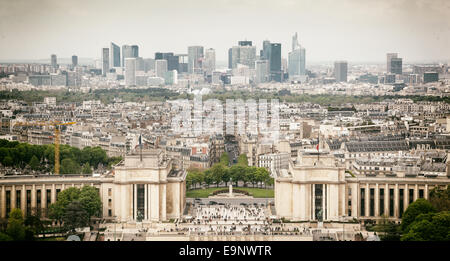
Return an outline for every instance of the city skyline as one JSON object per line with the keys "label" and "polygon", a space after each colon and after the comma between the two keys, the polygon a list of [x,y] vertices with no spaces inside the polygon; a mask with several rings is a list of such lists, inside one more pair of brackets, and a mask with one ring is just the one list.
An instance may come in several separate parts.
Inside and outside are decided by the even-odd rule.
{"label": "city skyline", "polygon": [[[450,59],[450,22],[445,17],[450,12],[450,3],[443,1],[355,1],[272,1],[216,1],[214,5],[201,1],[185,3],[181,1],[171,1],[171,3],[134,1],[125,6],[119,6],[102,1],[59,2],[50,0],[35,2],[2,0],[3,9],[0,13],[2,20],[0,24],[0,48],[5,51],[0,53],[0,60],[49,59],[49,54],[70,58],[73,54],[81,58],[99,59],[101,54],[100,49],[108,47],[112,41],[120,46],[130,44],[138,45],[142,58],[153,57],[155,52],[187,53],[188,46],[201,46],[215,49],[218,63],[227,61],[228,49],[238,41],[249,40],[261,51],[264,39],[282,44],[282,57],[287,58],[290,50],[292,35],[298,31],[299,43],[307,50],[308,64],[323,61],[345,60],[352,62],[384,62],[386,53],[393,52],[402,53],[406,63],[417,61],[445,61]],[[103,8],[106,12],[98,13],[99,8]],[[29,23],[36,25],[30,29]],[[26,11],[33,9],[32,14]]]}

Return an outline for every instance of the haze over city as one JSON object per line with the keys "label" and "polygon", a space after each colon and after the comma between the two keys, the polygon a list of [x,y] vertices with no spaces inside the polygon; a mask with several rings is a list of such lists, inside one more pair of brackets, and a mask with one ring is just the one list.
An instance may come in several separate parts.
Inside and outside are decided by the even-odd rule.
{"label": "haze over city", "polygon": [[166,52],[185,53],[188,45],[199,45],[216,49],[216,58],[219,63],[227,61],[227,49],[241,40],[250,40],[261,50],[263,40],[282,43],[282,56],[287,57],[293,32],[298,32],[300,44],[308,50],[307,58],[308,63],[332,61],[342,59],[352,62],[384,62],[386,52],[401,52],[407,62],[449,61],[450,56],[450,20],[448,16],[450,12],[450,2],[445,0],[428,1],[424,0],[338,1],[321,0],[309,1],[244,1],[240,0],[198,1],[127,1],[125,5],[123,1],[60,1],[52,0],[36,1],[14,0],[1,0],[0,21],[0,61],[32,59],[47,59],[51,53],[68,58],[75,54],[80,57],[96,59],[100,57],[101,47],[107,47],[111,41],[120,44],[136,44],[140,46],[141,57],[152,57],[155,52]]}

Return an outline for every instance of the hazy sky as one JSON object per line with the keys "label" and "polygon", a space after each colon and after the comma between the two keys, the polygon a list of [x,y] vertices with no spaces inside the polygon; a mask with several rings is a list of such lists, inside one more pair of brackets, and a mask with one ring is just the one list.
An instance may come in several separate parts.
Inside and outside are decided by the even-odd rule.
{"label": "hazy sky", "polygon": [[253,41],[259,52],[263,40],[282,43],[282,53],[285,58],[291,47],[292,35],[298,31],[300,44],[306,48],[306,62],[329,61],[344,59],[353,62],[364,61],[385,62],[386,52],[398,52],[405,63],[423,60],[450,59],[450,0],[266,0],[160,0],[75,0],[0,0],[0,60],[11,59],[37,59],[48,58],[53,52],[60,57],[69,57],[74,54],[80,57],[99,58],[103,47],[108,47],[111,41],[119,45],[126,44],[138,44],[140,49],[140,56],[153,58],[156,51],[182,53],[187,53],[187,45],[199,45],[216,49],[216,60],[226,61],[228,48],[245,39]]}

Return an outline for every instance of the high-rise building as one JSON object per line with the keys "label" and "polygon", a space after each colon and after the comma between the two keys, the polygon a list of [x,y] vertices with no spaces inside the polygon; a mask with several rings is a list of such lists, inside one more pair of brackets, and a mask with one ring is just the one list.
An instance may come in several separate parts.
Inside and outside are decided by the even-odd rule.
{"label": "high-rise building", "polygon": [[125,58],[125,64],[124,62],[125,68],[125,72],[124,77],[126,87],[127,86],[135,86],[136,84],[136,58]]}
{"label": "high-rise building", "polygon": [[168,70],[167,67],[167,60],[160,59],[162,60],[155,60],[155,70],[156,76],[161,78],[165,78],[165,75]]}
{"label": "high-rise building", "polygon": [[178,57],[178,61],[179,65],[178,70],[179,73],[187,73],[188,71],[188,55],[186,54],[177,54],[174,56]]}
{"label": "high-rise building", "polygon": [[109,54],[109,48],[103,48],[102,51],[102,75],[105,76],[107,75],[105,74],[109,72]]}
{"label": "high-rise building", "polygon": [[148,59],[144,59],[144,71],[147,72],[155,69],[155,59],[147,58]]}
{"label": "high-rise building", "polygon": [[164,53],[159,52],[155,53],[155,60],[159,60],[163,59],[167,61],[169,71],[174,70],[179,70],[179,57],[175,55],[172,52],[168,53]]}
{"label": "high-rise building", "polygon": [[144,59],[141,57],[137,57],[136,60],[136,71],[143,71],[145,70],[145,66]]}
{"label": "high-rise building", "polygon": [[58,69],[57,58],[56,54],[52,54],[51,57],[51,67],[56,69],[57,67]]}
{"label": "high-rise building", "polygon": [[239,41],[238,44],[240,46],[252,46],[252,41],[248,41],[246,40],[244,41]]}
{"label": "high-rise building", "polygon": [[283,78],[282,76],[281,65],[281,44],[279,43],[270,43],[269,60],[270,72],[270,76],[271,80],[278,82],[281,82]]}
{"label": "high-rise building", "polygon": [[398,54],[396,53],[390,53],[386,54],[386,72],[389,73],[391,72],[391,59],[393,58],[397,58]]}
{"label": "high-rise building", "polygon": [[390,73],[397,74],[397,75],[401,75],[402,73],[402,58],[392,58],[390,62]]}
{"label": "high-rise building", "polygon": [[139,57],[139,49],[137,45],[123,45],[122,48],[122,64],[124,64],[124,60],[127,58],[135,58]]}
{"label": "high-rise building", "polygon": [[288,69],[289,77],[292,78],[299,75],[304,75],[306,74],[305,61],[305,50],[298,42],[298,37],[296,32],[293,37],[292,46],[292,50],[289,54]]}
{"label": "high-rise building", "polygon": [[336,61],[334,64],[334,72],[336,80],[336,82],[347,82],[347,70],[348,64],[347,66],[347,61]]}
{"label": "high-rise building", "polygon": [[72,57],[72,67],[76,67],[78,64],[78,56],[74,55]]}
{"label": "high-rise building", "polygon": [[204,51],[203,46],[189,46],[188,49],[188,72],[192,74],[201,74],[202,72],[202,64],[204,55]]}
{"label": "high-rise building", "polygon": [[252,42],[250,41],[239,41],[238,46],[234,46],[230,49],[229,50],[229,69],[233,69],[237,68],[237,65],[240,64],[247,66],[252,69],[256,68],[255,67],[256,55],[256,47],[252,46]]}
{"label": "high-rise building", "polygon": [[110,53],[109,58],[110,56],[110,62],[109,67],[111,68],[115,67],[119,67],[121,66],[120,51],[120,47],[117,45],[111,42],[110,49]]}
{"label": "high-rise building", "polygon": [[215,64],[216,60],[215,55],[215,50],[211,48],[210,48],[205,51],[205,57],[203,65],[204,71],[206,75],[212,75],[212,73],[215,69]]}
{"label": "high-rise building", "polygon": [[255,63],[256,71],[256,75],[255,82],[258,83],[263,83],[268,81],[269,75],[269,64],[268,60],[257,60]]}

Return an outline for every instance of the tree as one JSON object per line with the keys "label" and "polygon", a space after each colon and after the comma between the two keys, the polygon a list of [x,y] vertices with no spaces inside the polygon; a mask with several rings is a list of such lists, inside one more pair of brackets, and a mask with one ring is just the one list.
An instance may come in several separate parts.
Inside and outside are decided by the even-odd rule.
{"label": "tree", "polygon": [[228,166],[229,164],[229,156],[227,152],[225,152],[221,155],[220,159],[220,163],[225,166]]}
{"label": "tree", "polygon": [[86,162],[83,166],[82,170],[82,174],[92,174],[92,170],[89,164],[89,162]]}
{"label": "tree", "polygon": [[3,165],[6,166],[11,166],[13,165],[13,161],[12,157],[8,155],[9,156],[4,157],[4,158],[2,162]]}
{"label": "tree", "polygon": [[436,188],[430,191],[430,195],[429,200],[431,204],[435,207],[438,212],[443,211],[450,211],[450,187],[447,187],[445,190]]}
{"label": "tree", "polygon": [[88,218],[89,222],[92,216],[97,216],[98,218],[101,214],[102,208],[102,204],[99,192],[97,188],[90,186],[83,186],[80,192],[79,199],[80,204],[81,203],[82,207],[86,212],[88,214]]}
{"label": "tree", "polygon": [[60,173],[63,174],[76,174],[80,173],[80,167],[77,162],[72,159],[68,158],[61,160],[61,166]]}
{"label": "tree", "polygon": [[211,171],[213,180],[216,184],[218,188],[219,184],[222,180],[224,173],[225,169],[223,165],[219,163],[212,165]]}
{"label": "tree", "polygon": [[30,166],[32,170],[38,170],[40,164],[39,159],[35,156],[37,155],[33,155],[29,163]]}
{"label": "tree", "polygon": [[207,169],[209,170],[204,171],[204,181],[208,188],[211,184],[212,184],[214,180],[212,171],[210,170],[212,169]]}
{"label": "tree", "polygon": [[408,233],[409,228],[410,224],[414,222],[417,216],[421,214],[426,214],[432,212],[436,212],[435,208],[425,199],[420,198],[408,206],[408,207],[404,213],[402,219],[401,228],[403,232],[404,233]]}
{"label": "tree", "polygon": [[400,239],[400,226],[391,221],[389,221],[388,217],[385,215],[383,215],[382,218],[378,224],[374,227],[374,231],[378,232],[380,235],[380,239],[383,241],[399,241]]}
{"label": "tree", "polygon": [[11,211],[10,214],[8,221],[7,229],[6,231],[9,236],[14,240],[16,241],[20,241],[25,239],[25,228],[23,224],[23,215],[21,210],[16,208]]}
{"label": "tree", "polygon": [[248,159],[246,154],[242,154],[238,157],[238,161],[237,164],[241,166],[246,167],[248,166]]}
{"label": "tree", "polygon": [[49,214],[50,218],[61,221],[65,212],[66,207],[72,202],[79,199],[80,193],[80,189],[79,189],[75,187],[71,187],[61,191],[58,195],[58,197],[55,203],[51,204],[49,208]]}
{"label": "tree", "polygon": [[450,211],[443,211],[438,213],[430,212],[425,214],[421,214],[417,216],[414,222],[410,224],[408,232],[402,235],[401,240],[404,241],[450,241]]}
{"label": "tree", "polygon": [[245,173],[245,167],[238,165],[233,165],[230,169],[229,168],[230,176],[232,179],[236,184],[236,186],[238,185],[238,181],[243,181]]}
{"label": "tree", "polygon": [[89,221],[88,213],[87,212],[83,207],[81,202],[77,200],[71,202],[66,208],[64,213],[62,217],[64,224],[69,230],[73,231],[76,229],[74,228],[84,227],[88,225]]}
{"label": "tree", "polygon": [[0,242],[5,241],[13,241],[13,238],[11,237],[7,234],[0,232]]}

